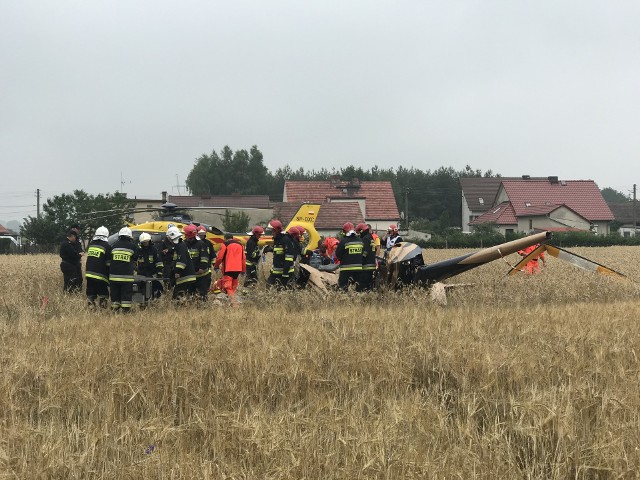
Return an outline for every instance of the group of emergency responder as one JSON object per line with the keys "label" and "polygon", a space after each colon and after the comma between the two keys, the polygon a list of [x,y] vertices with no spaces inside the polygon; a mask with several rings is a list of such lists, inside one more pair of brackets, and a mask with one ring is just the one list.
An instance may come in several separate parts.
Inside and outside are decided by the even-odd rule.
{"label": "group of emergency responder", "polygon": [[[299,256],[302,263],[311,263],[311,256],[320,257],[321,264],[340,264],[340,271],[338,281],[338,287],[344,291],[348,290],[350,284],[355,284],[356,291],[369,291],[373,286],[374,273],[377,269],[381,251],[381,240],[373,231],[370,224],[360,223],[356,226],[349,222],[343,225],[340,239],[332,237],[325,238],[314,250],[304,249],[303,242],[305,230],[301,227],[291,227],[287,232],[283,232],[282,222],[273,219],[270,223],[274,233],[273,242],[273,261],[267,285],[282,288],[292,287],[295,282],[294,275],[294,261]],[[384,240],[385,244],[385,256],[396,244],[400,244],[402,240],[395,225],[391,225]]]}
{"label": "group of emergency responder", "polygon": [[[143,232],[135,242],[130,228],[124,227],[119,231],[117,240],[111,245],[108,240],[109,230],[104,226],[97,229],[85,253],[79,240],[79,229],[76,225],[70,229],[60,249],[61,267],[64,278],[64,290],[68,292],[80,291],[82,287],[82,257],[86,255],[86,295],[90,306],[107,308],[109,298],[113,310],[128,311],[132,308],[135,278],[152,281],[152,298],[157,299],[168,289],[172,289],[172,298],[177,301],[192,297],[207,302],[209,292],[226,293],[235,306],[240,274],[245,274],[244,288],[250,288],[258,283],[258,268],[265,252],[258,244],[265,231],[261,226],[254,226],[245,245],[227,233],[217,254],[212,242],[206,238],[207,230],[203,225],[188,224],[181,231],[174,225],[170,225],[162,241],[155,246],[149,233]],[[273,257],[272,266],[266,282],[269,288],[286,289],[295,286],[295,261],[309,263],[312,256],[321,258],[321,264],[340,264],[338,287],[346,291],[351,283],[355,284],[356,291],[366,291],[372,288],[373,276],[380,259],[402,240],[395,225],[390,226],[384,239],[385,251],[381,257],[381,240],[372,230],[369,224],[344,223],[340,239],[328,236],[313,251],[304,246],[305,228],[294,225],[285,232],[281,221],[274,219],[270,223],[273,233]],[[221,272],[222,276],[212,284],[212,271]]]}

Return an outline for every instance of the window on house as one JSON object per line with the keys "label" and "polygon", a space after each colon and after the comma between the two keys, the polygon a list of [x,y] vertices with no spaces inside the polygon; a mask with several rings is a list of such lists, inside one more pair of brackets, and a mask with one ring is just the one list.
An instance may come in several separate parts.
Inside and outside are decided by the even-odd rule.
{"label": "window on house", "polygon": [[510,234],[514,234],[514,229],[505,229],[505,234],[509,235]]}
{"label": "window on house", "polygon": [[529,229],[530,231],[533,230],[533,220],[531,219],[529,219]]}
{"label": "window on house", "polygon": [[479,203],[480,205],[484,205],[484,199],[481,197],[479,197]]}

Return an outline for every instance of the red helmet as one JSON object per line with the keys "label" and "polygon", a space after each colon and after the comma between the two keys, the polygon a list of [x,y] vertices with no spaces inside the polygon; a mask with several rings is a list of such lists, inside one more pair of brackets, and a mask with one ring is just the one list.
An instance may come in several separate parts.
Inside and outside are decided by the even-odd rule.
{"label": "red helmet", "polygon": [[304,235],[306,232],[305,228],[301,226],[296,226],[292,228],[296,228],[299,232],[300,236]]}
{"label": "red helmet", "polygon": [[350,231],[354,230],[354,226],[352,223],[348,222],[344,224],[342,230],[346,233]]}
{"label": "red helmet", "polygon": [[281,222],[279,220],[275,219],[269,223],[269,224],[275,233],[281,233],[283,230],[283,226]]}
{"label": "red helmet", "polygon": [[300,239],[301,233],[299,227],[295,226],[293,226],[289,228],[287,232],[290,236],[297,240]]}
{"label": "red helmet", "polygon": [[356,232],[359,233],[366,231],[370,230],[369,229],[368,225],[364,223],[359,223],[356,227]]}
{"label": "red helmet", "polygon": [[206,228],[202,225],[199,225],[197,228],[197,232],[198,234],[203,232],[205,233],[207,232]]}
{"label": "red helmet", "polygon": [[264,234],[264,230],[262,227],[258,226],[254,226],[252,230],[251,231],[252,235],[260,235]]}
{"label": "red helmet", "polygon": [[187,239],[192,239],[196,237],[197,233],[197,227],[193,224],[188,224],[190,225],[186,225],[183,229],[183,233]]}
{"label": "red helmet", "polygon": [[395,225],[390,225],[387,230],[393,232],[393,233],[397,233],[398,231],[398,227]]}

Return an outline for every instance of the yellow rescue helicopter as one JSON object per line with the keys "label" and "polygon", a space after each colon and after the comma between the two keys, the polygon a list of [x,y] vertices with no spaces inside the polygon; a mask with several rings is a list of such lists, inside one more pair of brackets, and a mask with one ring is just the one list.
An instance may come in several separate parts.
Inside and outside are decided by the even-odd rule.
{"label": "yellow rescue helicopter", "polygon": [[[205,226],[207,232],[206,236],[213,244],[216,251],[220,249],[224,241],[225,232],[213,226],[196,221],[189,211],[196,210],[207,210],[207,207],[194,207],[180,208],[171,203],[164,203],[158,213],[158,219],[138,224],[128,224],[136,241],[142,233],[150,233],[153,243],[162,242],[169,226],[175,226],[182,231],[185,225],[192,224]],[[305,204],[301,205],[286,227],[285,232],[295,225],[305,228],[307,244],[311,249],[316,248],[321,237],[315,229],[315,225],[321,204]],[[258,246],[262,247],[273,244],[273,236],[268,234],[262,236]],[[249,239],[250,233],[233,233],[234,237],[244,244]],[[109,238],[110,244],[117,239],[117,233]],[[148,209],[141,209],[134,212],[151,211]]]}

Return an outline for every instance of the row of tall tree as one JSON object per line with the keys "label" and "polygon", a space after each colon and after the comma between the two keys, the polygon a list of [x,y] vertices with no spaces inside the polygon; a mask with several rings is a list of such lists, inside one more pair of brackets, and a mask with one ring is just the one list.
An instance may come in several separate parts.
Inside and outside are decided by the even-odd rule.
{"label": "row of tall tree", "polygon": [[[383,168],[376,166],[366,170],[352,165],[337,169],[306,170],[301,167],[295,170],[288,166],[272,172],[264,165],[264,156],[255,144],[249,151],[243,149],[234,151],[227,145],[219,153],[214,150],[209,154],[204,154],[197,159],[186,180],[186,185],[193,195],[226,195],[236,193],[248,195],[268,195],[272,201],[281,201],[286,180],[314,181],[327,180],[336,175],[347,181],[356,178],[362,181],[391,181],[398,208],[412,219],[419,219],[436,229],[461,225],[461,191],[458,179],[462,177],[491,177],[495,176],[491,170],[484,172],[467,167],[460,171],[447,167],[441,167],[433,171],[414,168],[397,167]],[[409,211],[404,212],[406,203]]]}

